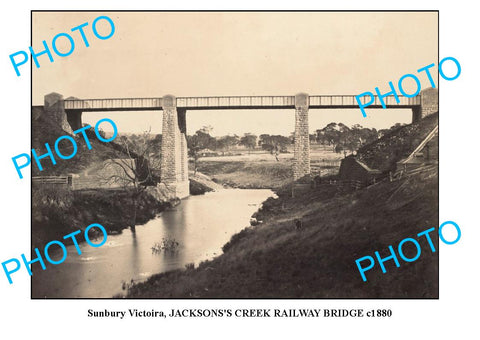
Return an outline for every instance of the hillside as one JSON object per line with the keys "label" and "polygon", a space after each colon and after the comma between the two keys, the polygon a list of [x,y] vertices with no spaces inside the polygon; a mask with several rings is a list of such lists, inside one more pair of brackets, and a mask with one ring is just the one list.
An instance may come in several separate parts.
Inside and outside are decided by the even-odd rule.
{"label": "hillside", "polygon": [[438,112],[414,123],[403,126],[387,134],[381,138],[369,144],[364,146],[358,150],[356,158],[364,163],[373,169],[377,169],[383,172],[395,169],[396,162],[408,156],[418,145],[433,129],[438,123]]}
{"label": "hillside", "polygon": [[[337,191],[334,186],[322,186],[308,191],[294,198],[290,197],[288,188],[279,192],[279,199],[268,199],[256,217],[264,223],[254,227],[249,227],[233,237],[224,248],[224,254],[193,269],[181,270],[155,275],[145,282],[129,288],[127,297],[182,297],[223,298],[290,297],[351,298],[438,297],[438,253],[423,252],[419,260],[412,263],[403,263],[399,269],[392,263],[386,263],[388,272],[384,275],[377,266],[367,273],[368,282],[363,282],[355,263],[356,259],[379,251],[385,256],[389,245],[396,246],[405,237],[412,237],[427,228],[438,226],[438,211],[437,170],[431,170],[396,182],[383,182],[365,189],[346,193]],[[420,240],[422,249],[428,249],[427,240]],[[302,228],[296,229],[295,219],[301,220]],[[405,256],[413,256],[407,252]]]}
{"label": "hillside", "polygon": [[[94,221],[103,225],[109,233],[118,233],[123,229],[134,224],[142,224],[153,218],[159,213],[169,207],[161,190],[156,187],[150,187],[138,197],[136,207],[132,203],[133,189],[125,190],[121,188],[114,189],[98,188],[91,190],[72,190],[60,185],[52,186],[35,183],[32,187],[32,249],[36,247],[42,248],[45,244],[53,239],[60,239],[65,235],[76,230],[85,228]],[[62,175],[79,173],[91,168],[93,172],[106,160],[112,158],[123,158],[127,156],[123,151],[122,147],[114,142],[104,143],[98,140],[92,127],[87,134],[92,147],[88,149],[81,133],[76,139],[78,149],[77,153],[72,159],[63,160],[55,155],[56,166],[48,158],[41,160],[44,170],[39,171],[33,160],[32,167],[32,176]],[[38,155],[44,154],[46,150],[44,145],[48,142],[53,152],[55,142],[58,137],[67,135],[66,131],[61,128],[61,124],[52,117],[47,116],[40,107],[33,107],[32,112],[32,147],[37,150]],[[62,154],[67,155],[72,153],[71,143],[69,148],[61,148]],[[69,141],[64,144],[69,146]]]}
{"label": "hillside", "polygon": [[[68,134],[62,129],[60,124],[52,118],[42,112],[33,115],[32,123],[32,148],[34,148],[39,156],[46,153],[45,143],[48,143],[54,154],[57,164],[54,166],[49,158],[42,159],[41,162],[44,171],[40,171],[36,165],[34,160],[32,160],[32,176],[44,176],[63,175],[71,173],[79,173],[90,167],[91,165],[98,164],[116,154],[116,158],[125,157],[125,154],[122,155],[121,148],[113,142],[109,143],[104,143],[98,140],[95,134],[93,127],[86,132],[93,149],[88,149],[82,135],[78,134],[76,140],[78,148],[77,153],[73,158],[67,160],[63,160],[55,154],[54,148],[55,142],[58,138]],[[63,141],[59,147],[63,155],[70,155],[73,150],[69,141]],[[33,110],[37,110],[44,111],[40,107]]]}
{"label": "hillside", "polygon": [[[324,184],[297,193],[291,198],[291,185],[286,185],[278,190],[278,199],[267,199],[260,211],[254,215],[261,224],[246,228],[234,236],[223,248],[224,254],[210,261],[204,262],[197,267],[154,275],[145,282],[134,285],[128,289],[126,297],[150,297],[180,298],[189,297],[212,298],[431,298],[438,298],[438,251],[432,254],[425,238],[419,241],[423,250],[419,259],[411,264],[400,260],[401,265],[398,269],[392,261],[386,263],[387,273],[383,274],[378,265],[366,273],[368,281],[362,282],[355,260],[378,251],[385,258],[388,254],[388,246],[397,247],[401,240],[432,227],[438,227],[438,167],[430,166],[419,172],[405,176],[394,182],[386,180],[357,191],[334,185]],[[395,163],[410,153],[438,122],[438,114],[434,114],[419,122],[402,127],[359,150],[358,157],[370,166],[384,171],[392,168]],[[414,257],[413,249],[404,248],[406,257]],[[431,237],[437,249],[438,237]]]}

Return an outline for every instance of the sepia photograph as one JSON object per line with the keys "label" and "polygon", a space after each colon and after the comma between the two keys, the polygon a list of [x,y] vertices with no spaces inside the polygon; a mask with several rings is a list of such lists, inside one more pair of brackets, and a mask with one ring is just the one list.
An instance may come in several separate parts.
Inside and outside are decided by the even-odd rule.
{"label": "sepia photograph", "polygon": [[[31,69],[16,55],[15,73],[31,73],[31,299],[439,299],[439,286],[439,81],[453,76],[446,69],[457,64],[454,58],[439,59],[439,11],[38,11],[31,11]],[[30,176],[21,154],[14,162],[19,178]]]}

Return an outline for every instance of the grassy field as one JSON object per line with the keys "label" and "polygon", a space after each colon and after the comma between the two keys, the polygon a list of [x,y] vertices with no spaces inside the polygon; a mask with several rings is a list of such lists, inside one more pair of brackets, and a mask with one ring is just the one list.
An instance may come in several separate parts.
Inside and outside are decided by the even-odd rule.
{"label": "grassy field", "polygon": [[[378,251],[385,258],[388,254],[388,246],[397,247],[399,242],[431,227],[438,227],[438,180],[437,169],[395,182],[384,182],[361,190],[350,192],[338,191],[335,186],[312,189],[291,198],[288,190],[278,190],[279,198],[266,200],[256,218],[264,223],[254,227],[249,227],[232,237],[231,241],[224,246],[224,254],[197,267],[155,275],[145,282],[131,287],[128,292],[128,297],[177,297],[229,298],[288,297],[302,298],[309,297],[334,298],[438,298],[438,251],[432,254],[425,239],[419,240],[423,251],[419,259],[411,264],[401,261],[401,267],[397,268],[392,261],[385,262],[387,273],[383,274],[378,265],[366,274],[368,281],[363,283],[354,260]],[[403,249],[406,256],[413,257],[412,249]],[[438,237],[431,237],[437,249]],[[296,220],[301,221],[301,228],[296,227]]]}
{"label": "grassy field", "polygon": [[[293,149],[286,153],[278,154],[278,162],[274,155],[261,151],[245,152],[241,155],[231,156],[205,157],[199,160],[197,166],[198,171],[210,177],[215,181],[232,187],[245,188],[266,188],[277,189],[291,182],[293,177]],[[338,170],[337,166],[331,167],[331,162],[339,161],[342,156],[331,151],[331,147],[326,147],[315,144],[311,146],[311,158],[312,168],[316,165],[315,169],[322,168],[326,171],[334,172]]]}
{"label": "grassy field", "polygon": [[261,161],[257,162],[241,161],[212,161],[202,160],[198,166],[198,171],[212,178],[213,181],[232,187],[245,188],[271,188],[276,189],[292,181],[292,162],[285,160],[279,162],[273,161]]}

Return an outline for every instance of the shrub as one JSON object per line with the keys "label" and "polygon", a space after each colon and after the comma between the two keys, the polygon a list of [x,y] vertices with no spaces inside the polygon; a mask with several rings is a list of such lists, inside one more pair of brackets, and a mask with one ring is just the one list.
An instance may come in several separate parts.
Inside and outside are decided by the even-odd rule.
{"label": "shrub", "polygon": [[174,238],[168,237],[166,238],[162,238],[162,242],[157,242],[151,247],[152,251],[152,253],[161,253],[162,251],[167,252],[175,252],[178,250],[179,244]]}

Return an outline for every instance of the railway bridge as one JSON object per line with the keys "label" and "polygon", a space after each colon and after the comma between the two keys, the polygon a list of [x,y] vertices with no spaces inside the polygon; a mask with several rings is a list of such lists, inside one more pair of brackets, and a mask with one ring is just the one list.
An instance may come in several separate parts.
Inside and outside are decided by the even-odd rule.
{"label": "railway bridge", "polygon": [[[163,111],[162,147],[161,180],[178,197],[182,198],[189,195],[188,165],[186,130],[186,112],[192,110],[210,110],[247,109],[251,110],[272,109],[295,109],[294,180],[299,179],[310,174],[310,155],[308,117],[309,109],[358,109],[358,105],[355,99],[355,95],[309,95],[305,93],[300,93],[294,96],[232,96],[210,97],[177,97],[170,95],[154,98],[73,99],[69,98],[64,100],[62,96],[54,92],[45,96],[44,111],[54,111],[58,114],[66,114],[67,120],[73,131],[82,127],[82,113],[96,111],[100,112],[109,111]],[[412,120],[416,121],[429,114],[438,111],[438,91],[434,89],[428,89],[421,92],[418,96],[411,98],[399,96],[398,103],[393,96],[385,97],[384,101],[386,108],[407,108],[412,109]],[[384,108],[380,98],[376,96],[373,103],[369,108]]]}

